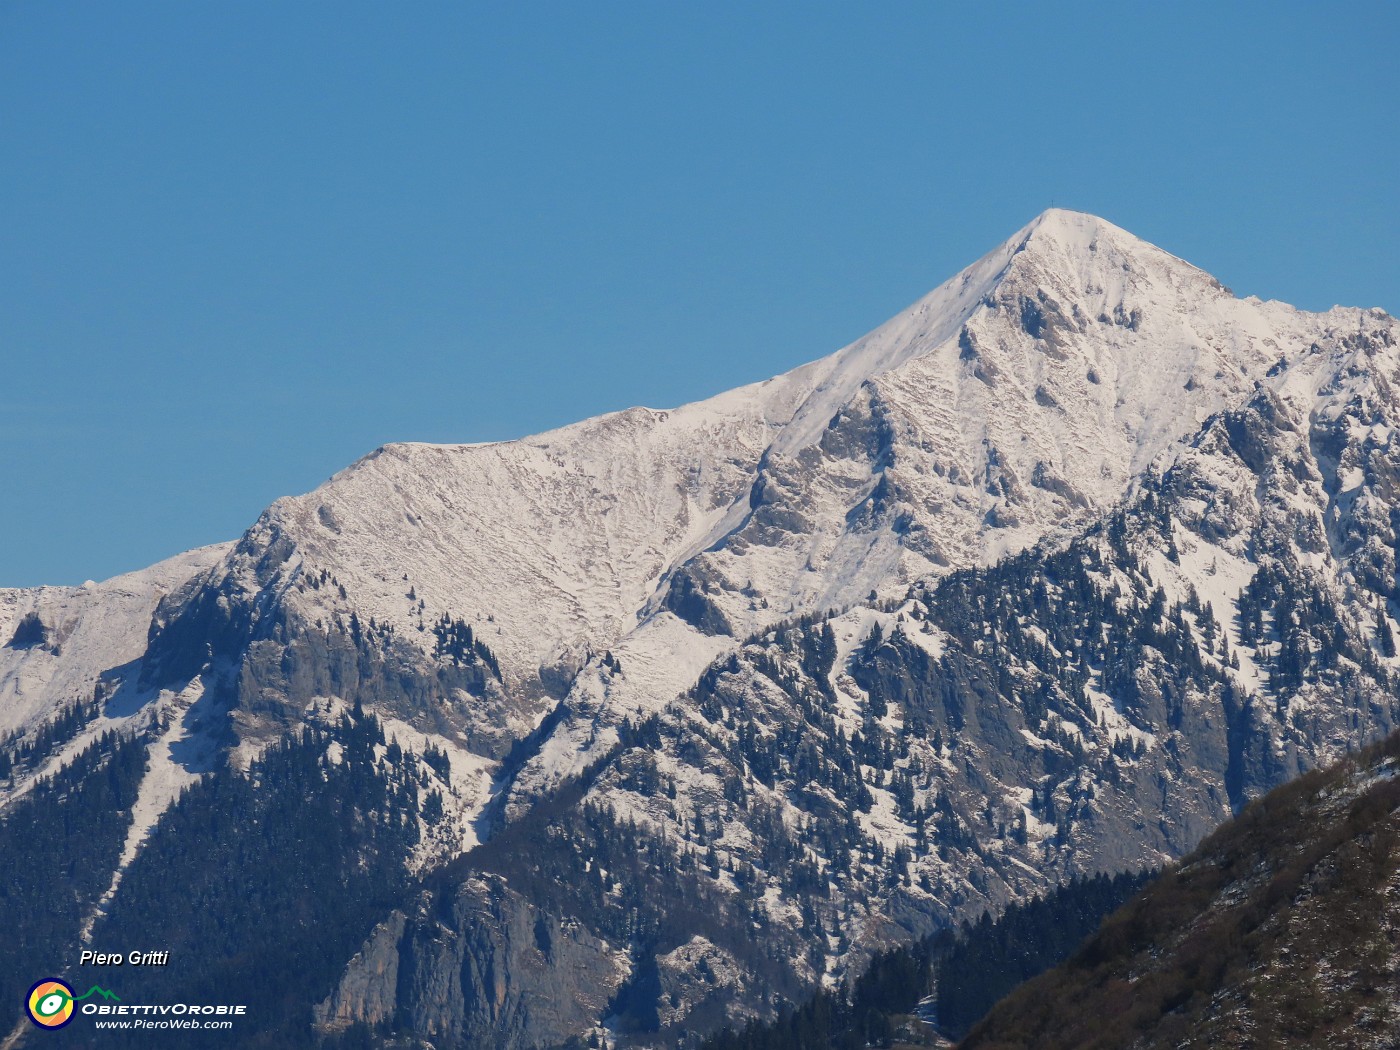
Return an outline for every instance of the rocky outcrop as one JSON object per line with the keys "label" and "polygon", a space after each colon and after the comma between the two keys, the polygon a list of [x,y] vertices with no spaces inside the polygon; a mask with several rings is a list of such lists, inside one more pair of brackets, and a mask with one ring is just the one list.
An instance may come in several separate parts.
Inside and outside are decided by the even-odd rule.
{"label": "rocky outcrop", "polygon": [[[139,678],[115,686],[139,700],[156,688],[202,676],[228,719],[223,741],[259,747],[301,727],[310,702],[333,696],[350,706],[359,703],[412,724],[421,731],[456,740],[474,753],[498,759],[509,748],[516,705],[507,697],[498,669],[470,647],[455,655],[431,650],[425,640],[434,636],[419,623],[412,635],[358,614],[348,600],[334,597],[340,586],[326,571],[311,571],[287,535],[265,514],[234,549],[228,561],[164,597],[154,612]],[[317,599],[330,606],[320,611]]]}
{"label": "rocky outcrop", "polygon": [[348,966],[333,993],[315,1009],[316,1027],[327,1034],[358,1023],[377,1030],[392,1026],[399,1037],[416,1037],[444,1049],[449,1047],[515,1050],[557,1045],[596,1026],[630,969],[626,955],[571,920],[548,912],[510,889],[500,877],[489,875],[467,879],[444,906],[425,894],[411,916],[396,911],[377,928]]}
{"label": "rocky outcrop", "polygon": [[351,960],[338,984],[329,997],[314,1008],[313,1014],[318,1031],[333,1032],[359,1022],[375,1029],[393,1021],[396,1012],[399,968],[399,945],[402,940],[407,920],[404,912],[396,910],[373,931],[360,952]]}

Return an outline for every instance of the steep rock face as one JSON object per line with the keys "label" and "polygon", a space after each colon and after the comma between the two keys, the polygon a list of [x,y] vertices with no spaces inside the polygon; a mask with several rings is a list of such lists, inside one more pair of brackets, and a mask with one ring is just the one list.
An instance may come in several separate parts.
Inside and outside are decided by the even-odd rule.
{"label": "steep rock face", "polygon": [[398,1008],[399,946],[404,934],[407,918],[403,912],[395,909],[386,920],[378,925],[362,949],[349,963],[344,974],[331,994],[313,1011],[316,1025],[323,1032],[342,1031],[356,1022],[375,1029],[393,1021]]}
{"label": "steep rock face", "polygon": [[[379,450],[305,496],[278,501],[220,562],[162,600],[136,682],[118,675],[122,712],[198,678],[230,716],[224,741],[237,744],[245,761],[319,697],[379,696],[416,732],[446,732],[472,763],[496,760],[562,697],[591,721],[663,702],[689,686],[698,668],[738,637],[782,619],[899,595],[912,580],[993,559],[1049,535],[1067,536],[1121,496],[1133,476],[1207,415],[1244,396],[1257,375],[1324,339],[1330,317],[1233,297],[1208,275],[1097,218],[1053,210],[898,316],[835,355],[773,379],[672,411],[632,409],[519,441],[472,446],[391,445]],[[584,669],[608,649],[648,672],[620,702],[594,704]],[[459,658],[444,681],[438,623],[469,627],[491,658],[461,675]],[[386,640],[383,670],[355,667],[333,636],[358,633],[352,620]]]}
{"label": "steep rock face", "polygon": [[[339,593],[344,586],[326,571],[312,572],[288,534],[265,514],[223,562],[162,599],[152,618],[139,683],[145,689],[198,676],[223,684],[239,740],[258,744],[300,724],[302,708],[315,697],[367,702],[408,720],[423,719],[440,733],[481,731],[497,744],[509,734],[511,719],[501,705],[500,673],[492,655],[465,632],[468,625],[458,621],[429,621],[420,615],[409,638],[340,601],[319,616],[321,595]],[[460,707],[454,725],[441,708]]]}
{"label": "steep rock face", "polygon": [[1352,309],[1309,315],[1282,304],[1236,299],[1211,276],[1093,216],[1051,211],[949,283],[825,363],[832,371],[762,455],[752,486],[700,549],[671,571],[637,629],[607,646],[636,679],[616,678],[600,690],[592,674],[579,675],[567,705],[586,716],[560,724],[567,739],[517,779],[523,794],[548,788],[559,780],[558,753],[576,754],[565,772],[576,772],[610,742],[606,725],[637,709],[651,710],[694,682],[694,665],[679,661],[674,675],[655,665],[656,637],[675,635],[661,621],[674,614],[707,639],[731,632],[739,639],[779,620],[899,598],[913,581],[996,560],[1044,539],[1063,541],[1107,512],[1152,463],[1162,470],[1211,415],[1237,407],[1284,365],[1314,356],[1311,347],[1331,345],[1364,314]]}
{"label": "steep rock face", "polygon": [[[1297,503],[1301,473],[1334,478],[1388,431],[1386,397],[1372,389],[1394,322],[1356,310],[1306,318],[1283,306],[1235,302],[1214,280],[1162,254],[1053,222],[1010,251],[962,324],[932,348],[881,359],[883,369],[855,386],[823,428],[806,411],[762,455],[735,526],[666,577],[662,612],[582,670],[553,727],[513,780],[507,815],[517,819],[551,788],[602,759],[589,796],[672,844],[677,866],[709,876],[735,916],[757,894],[761,929],[796,932],[795,975],[805,981],[851,973],[874,947],[976,915],[1076,874],[1156,864],[1185,852],[1244,800],[1393,722],[1389,674],[1373,625],[1354,615],[1353,555],[1321,566],[1317,528],[1349,530],[1354,505],[1370,531],[1336,545],[1389,572],[1371,491],[1338,502],[1344,481],[1322,482],[1314,512]],[[911,577],[980,562],[1099,514],[1112,519],[1061,554],[1053,546],[990,571],[915,590],[885,611],[858,610],[832,620],[829,641],[818,619],[754,637],[730,658],[722,637],[746,623],[843,604]],[[623,719],[645,716],[694,670],[655,675],[647,654],[690,647],[696,634],[715,639],[720,659],[678,703],[659,709],[658,746],[622,748]],[[1291,624],[1271,622],[1280,609],[1323,608],[1332,636],[1310,623],[1309,654],[1335,653],[1302,676],[1282,655]],[[632,988],[661,1023],[708,1025],[703,1000],[646,979]],[[758,1007],[780,992],[750,961],[736,967]],[[645,950],[636,972],[665,974],[681,948]],[[1159,468],[1115,515],[1108,505],[1158,456]],[[814,586],[792,584],[795,551]],[[1184,448],[1170,442],[1200,426]],[[1249,590],[1261,563],[1268,579]]]}
{"label": "steep rock face", "polygon": [[552,915],[513,892],[500,877],[487,876],[462,882],[446,910],[434,907],[427,896],[409,917],[397,911],[375,930],[330,997],[316,1009],[317,1026],[330,1033],[356,1023],[383,1030],[399,1016],[405,1019],[397,1034],[417,1036],[433,1045],[528,1050],[534,1047],[559,1045],[581,1032],[594,1029],[628,971],[627,957],[571,920]]}
{"label": "steep rock face", "polygon": [[[1210,413],[1239,398],[1277,358],[1299,353],[1320,334],[1324,320],[1280,305],[1236,300],[1208,275],[1092,216],[1052,211],[894,319],[839,353],[785,375],[668,412],[633,409],[528,439],[477,446],[387,445],[304,497],[278,501],[208,583],[221,591],[244,590],[249,608],[279,603],[307,623],[350,614],[391,626],[410,643],[441,615],[469,622],[498,657],[505,691],[516,699],[512,731],[538,718],[592,655],[625,644],[644,620],[667,609],[702,635],[741,635],[779,619],[899,594],[911,580],[1017,550],[1048,534],[1067,535],[1121,496],[1132,476]],[[324,574],[337,582],[312,594],[292,583]]]}

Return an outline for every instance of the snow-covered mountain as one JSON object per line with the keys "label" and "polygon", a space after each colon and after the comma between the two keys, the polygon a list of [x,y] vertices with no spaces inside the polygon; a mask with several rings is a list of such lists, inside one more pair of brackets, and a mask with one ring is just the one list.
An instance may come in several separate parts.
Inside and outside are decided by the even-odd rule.
{"label": "snow-covered mountain", "polygon": [[[1241,395],[1291,347],[1313,343],[1332,321],[1280,305],[1236,300],[1211,277],[1097,218],[1053,210],[897,317],[833,356],[782,376],[673,411],[629,410],[524,440],[472,446],[393,445],[381,449],[306,496],[276,503],[220,572],[245,590],[268,590],[260,574],[330,572],[349,595],[294,602],[308,619],[352,608],[411,636],[443,613],[469,621],[499,658],[509,691],[525,699],[564,689],[588,653],[618,647],[641,631],[659,636],[638,645],[640,660],[659,647],[669,668],[676,649],[714,650],[693,634],[740,636],[782,618],[898,594],[911,580],[952,567],[989,562],[1050,532],[1068,533],[1118,498],[1133,476],[1209,414]],[[678,641],[663,620],[668,611],[689,625]]]}
{"label": "snow-covered mountain", "polygon": [[406,630],[416,625],[404,593],[413,588],[430,616],[447,612],[484,625],[510,679],[564,681],[587,652],[614,646],[667,608],[706,633],[742,634],[787,616],[862,602],[872,590],[891,596],[915,578],[953,566],[986,563],[1055,529],[1065,533],[1120,496],[1133,476],[1209,414],[1243,393],[1291,347],[1317,339],[1329,321],[1281,305],[1236,300],[1211,277],[1099,219],[1053,210],[870,335],[825,359],[770,380],[672,411],[633,409],[518,441],[462,446],[389,445],[304,497],[277,502],[260,523],[266,538],[226,567],[235,574],[279,539],[289,565],[329,569],[346,588],[356,609]]}
{"label": "snow-covered mountain", "polygon": [[0,735],[42,723],[65,704],[91,697],[100,674],[137,662],[145,650],[153,611],[160,599],[212,567],[233,547],[226,544],[198,549],[160,563],[145,570],[78,587],[43,587],[0,590],[0,635],[9,643],[0,653]]}
{"label": "snow-covered mountain", "polygon": [[[613,1037],[692,1029],[767,1010],[816,980],[841,978],[876,944],[926,931],[1080,872],[1153,863],[1185,851],[1248,796],[1392,724],[1396,532],[1397,323],[1382,312],[1337,308],[1320,315],[1233,295],[1211,276],[1095,217],[1053,209],[899,315],[841,351],[781,376],[673,410],[631,409],[530,438],[477,446],[386,445],[306,495],[277,501],[236,544],[191,553],[140,574],[77,590],[0,591],[0,807],[48,806],[40,778],[136,739],[150,768],[131,783],[127,823],[79,916],[86,937],[133,922],[129,906],[178,855],[180,791],[243,777],[273,799],[289,746],[321,754],[327,784],[365,768],[390,811],[416,814],[395,862],[423,883],[348,919],[348,950],[312,995],[323,1033],[358,1024],[509,1046],[561,1042],[614,1014]],[[443,966],[528,974],[505,989],[449,976]],[[593,1005],[581,1013],[539,1013],[542,990]],[[366,959],[401,974],[393,989],[369,979]],[[707,902],[704,916],[659,905],[685,895]],[[538,864],[522,868],[511,848],[539,849]],[[213,787],[180,806],[215,806]]]}

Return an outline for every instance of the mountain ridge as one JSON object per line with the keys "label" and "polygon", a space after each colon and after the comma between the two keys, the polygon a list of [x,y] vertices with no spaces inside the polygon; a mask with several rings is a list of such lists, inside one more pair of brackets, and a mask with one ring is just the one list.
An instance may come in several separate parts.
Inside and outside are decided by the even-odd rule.
{"label": "mountain ridge", "polygon": [[[1095,217],[1052,210],[860,341],[791,372],[673,410],[629,409],[509,443],[382,446],[310,493],[276,501],[236,543],[189,556],[145,582],[103,633],[104,588],[0,593],[0,808],[17,811],[38,779],[89,755],[112,730],[145,753],[105,891],[85,903],[88,934],[135,921],[125,895],[149,892],[183,853],[187,812],[214,812],[269,767],[294,778],[313,766],[394,809],[393,857],[375,856],[377,878],[401,864],[408,887],[374,929],[337,930],[334,947],[364,939],[362,958],[313,997],[325,1034],[403,1016],[406,1033],[501,1031],[502,1048],[566,1042],[584,1022],[531,1007],[549,987],[610,1007],[628,1041],[769,1013],[804,986],[841,981],[875,951],[1083,875],[1169,861],[1265,788],[1395,724],[1395,555],[1400,514],[1400,371],[1393,318],[1343,307],[1319,315],[1233,295],[1209,274]],[[446,996],[448,959],[475,972],[528,972],[501,1015],[485,983]],[[406,974],[402,1000],[365,997],[364,964]],[[65,641],[88,614],[99,645],[89,655]],[[567,966],[531,944],[530,929],[546,930]],[[665,902],[678,894],[708,901],[704,914]]]}

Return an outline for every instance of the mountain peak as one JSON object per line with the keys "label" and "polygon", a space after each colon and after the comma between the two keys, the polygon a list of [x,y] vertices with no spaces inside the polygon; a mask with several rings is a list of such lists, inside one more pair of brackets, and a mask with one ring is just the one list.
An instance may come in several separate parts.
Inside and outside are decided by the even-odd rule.
{"label": "mountain peak", "polygon": [[[404,610],[407,589],[439,610],[495,625],[492,649],[508,675],[577,664],[578,653],[622,645],[666,608],[740,635],[768,621],[899,592],[913,577],[984,561],[1070,528],[1119,497],[1134,475],[1205,417],[1243,396],[1286,345],[1308,346],[1314,337],[1306,319],[1234,300],[1209,276],[1096,216],[1053,208],[884,324],[837,352],[777,377],[666,412],[635,410],[590,419],[547,434],[479,447],[395,446],[309,495],[278,504],[275,521],[307,564],[324,565],[355,598],[362,618],[397,624],[402,637],[417,637],[417,616]],[[308,619],[330,620],[335,611],[313,594]]]}
{"label": "mountain peak", "polygon": [[1121,228],[1094,214],[1056,207],[1050,207],[1039,214],[1023,231],[1029,233],[1043,232],[1048,234],[1066,231],[1096,233],[1105,229],[1126,233]]}
{"label": "mountain peak", "polygon": [[1093,214],[1052,207],[1043,212],[1014,235],[1007,243],[1013,247],[1013,254],[1029,253],[1039,257],[1054,260],[1063,265],[1067,260],[1081,266],[1099,254],[1104,248],[1111,249],[1111,266],[1155,258],[1195,270],[1193,266],[1107,220]]}

